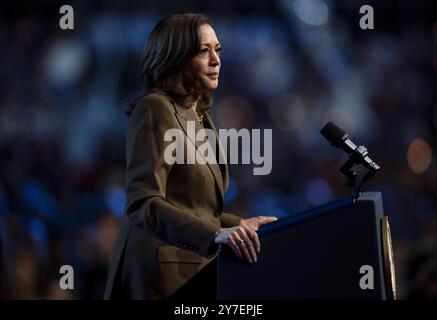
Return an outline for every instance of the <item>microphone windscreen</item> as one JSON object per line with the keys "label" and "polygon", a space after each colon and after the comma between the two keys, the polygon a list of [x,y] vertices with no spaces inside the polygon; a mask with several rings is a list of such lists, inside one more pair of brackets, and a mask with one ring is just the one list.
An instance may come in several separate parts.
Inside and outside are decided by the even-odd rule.
{"label": "microphone windscreen", "polygon": [[337,148],[341,146],[343,141],[348,138],[348,135],[341,129],[331,122],[328,122],[321,130],[320,132],[322,136],[326,138],[333,146],[337,147]]}

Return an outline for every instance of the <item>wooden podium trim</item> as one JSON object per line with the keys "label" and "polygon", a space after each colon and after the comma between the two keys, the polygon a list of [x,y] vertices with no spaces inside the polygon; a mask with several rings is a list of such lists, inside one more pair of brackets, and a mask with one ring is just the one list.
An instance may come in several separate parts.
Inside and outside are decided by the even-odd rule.
{"label": "wooden podium trim", "polygon": [[381,219],[381,228],[383,247],[383,253],[385,273],[385,281],[387,296],[388,300],[396,300],[396,286],[395,271],[393,250],[391,236],[389,221],[387,216],[383,216]]}

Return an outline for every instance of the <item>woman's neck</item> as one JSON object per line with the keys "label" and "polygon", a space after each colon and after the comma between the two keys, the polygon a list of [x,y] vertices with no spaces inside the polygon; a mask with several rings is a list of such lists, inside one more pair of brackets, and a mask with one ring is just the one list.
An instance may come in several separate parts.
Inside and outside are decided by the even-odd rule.
{"label": "woman's neck", "polygon": [[199,114],[197,111],[198,101],[195,101],[192,106],[192,110],[193,109],[195,114],[198,121],[202,121],[203,119],[203,115],[204,114],[200,115]]}
{"label": "woman's neck", "polygon": [[198,101],[197,99],[196,101],[194,101],[191,108],[196,112],[197,115],[197,111]]}

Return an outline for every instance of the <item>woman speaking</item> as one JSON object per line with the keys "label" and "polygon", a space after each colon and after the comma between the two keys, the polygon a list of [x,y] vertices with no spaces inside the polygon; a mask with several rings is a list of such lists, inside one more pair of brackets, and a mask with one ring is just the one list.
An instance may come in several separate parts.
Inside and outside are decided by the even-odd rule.
{"label": "woman speaking", "polygon": [[[258,217],[243,219],[223,211],[224,193],[228,186],[228,168],[221,161],[190,164],[172,163],[163,155],[171,142],[163,138],[168,130],[179,129],[186,135],[188,123],[194,123],[196,133],[202,129],[211,129],[216,135],[218,150],[214,150],[217,160],[220,150],[220,144],[215,127],[208,113],[213,97],[213,92],[218,86],[221,65],[220,60],[221,47],[210,20],[202,14],[176,14],[163,19],[156,25],[151,33],[141,56],[140,67],[141,80],[145,94],[127,107],[129,116],[126,146],[126,189],[127,195],[124,218],[113,256],[105,291],[105,299],[123,298],[128,299],[166,299],[204,267],[216,255],[219,243],[229,245],[238,257],[250,263],[255,263],[260,249],[260,242],[256,231],[260,225],[276,220],[276,217]],[[197,151],[196,142],[186,138],[186,144],[192,143],[194,147],[184,149]]]}

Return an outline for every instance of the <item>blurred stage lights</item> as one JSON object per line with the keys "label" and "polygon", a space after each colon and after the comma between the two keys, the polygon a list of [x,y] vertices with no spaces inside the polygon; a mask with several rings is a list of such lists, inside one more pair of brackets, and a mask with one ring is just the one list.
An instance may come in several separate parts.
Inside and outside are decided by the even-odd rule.
{"label": "blurred stage lights", "polygon": [[323,123],[327,123],[329,121],[333,121],[335,118],[335,123],[344,130],[350,135],[353,135],[357,130],[357,125],[356,121],[355,116],[356,111],[350,108],[345,107],[341,106],[337,106],[329,109],[326,113],[323,118]]}
{"label": "blurred stage lights", "polygon": [[286,130],[295,130],[299,128],[302,124],[306,117],[306,109],[304,103],[300,97],[288,94],[283,94],[273,98],[269,106],[269,112],[273,122],[277,127]]}
{"label": "blurred stage lights", "polygon": [[217,113],[218,119],[221,125],[226,128],[233,128],[238,129],[251,127],[254,119],[254,110],[252,105],[248,99],[243,96],[232,95],[234,96],[225,96],[217,105]]}
{"label": "blurred stage lights", "polygon": [[420,174],[424,172],[430,165],[432,161],[432,152],[430,147],[428,143],[423,140],[419,138],[415,138],[410,144],[407,151],[407,160],[409,168],[416,174]]}
{"label": "blurred stage lights", "polygon": [[125,194],[124,189],[118,186],[110,186],[106,191],[105,195],[105,199],[106,205],[112,214],[118,218],[122,218],[123,216],[123,212],[126,199],[126,195]]}
{"label": "blurred stage lights", "polygon": [[87,49],[79,40],[61,40],[54,43],[45,56],[44,65],[46,75],[51,84],[59,87],[71,85],[77,82],[86,70],[90,62],[90,57]]}
{"label": "blurred stage lights", "polygon": [[308,25],[315,26],[320,26],[325,25],[328,21],[329,16],[329,12],[328,7],[324,1],[320,0],[293,0],[295,1],[287,0],[282,0],[281,2],[284,7],[290,12],[294,12],[299,19],[303,22]]}
{"label": "blurred stage lights", "polygon": [[308,182],[305,188],[305,195],[308,202],[315,206],[321,205],[330,201],[333,193],[330,186],[324,179],[318,178]]}
{"label": "blurred stage lights", "polygon": [[246,82],[248,77],[250,79],[247,86],[257,94],[272,96],[284,91],[287,90],[294,80],[295,74],[294,65],[287,53],[273,44],[269,47],[263,48],[261,52],[258,50],[251,59],[251,64],[249,68],[249,75],[244,77]]}
{"label": "blurred stage lights", "polygon": [[40,242],[46,242],[48,239],[48,233],[47,228],[43,221],[36,217],[34,217],[29,221],[28,226],[29,232],[31,236],[35,241]]}

